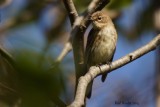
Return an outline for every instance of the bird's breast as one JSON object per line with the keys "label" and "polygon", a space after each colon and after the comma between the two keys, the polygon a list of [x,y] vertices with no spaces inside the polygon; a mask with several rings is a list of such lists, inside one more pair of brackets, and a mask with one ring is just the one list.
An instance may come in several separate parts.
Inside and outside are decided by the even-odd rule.
{"label": "bird's breast", "polygon": [[93,44],[94,45],[95,45],[93,49],[92,47],[92,54],[96,57],[93,57],[93,60],[94,64],[97,64],[109,61],[112,57],[112,56],[114,53],[114,52],[116,45],[117,38],[116,35],[117,37],[116,31],[112,28],[106,28],[104,29],[103,29],[98,32],[97,33],[95,40]]}

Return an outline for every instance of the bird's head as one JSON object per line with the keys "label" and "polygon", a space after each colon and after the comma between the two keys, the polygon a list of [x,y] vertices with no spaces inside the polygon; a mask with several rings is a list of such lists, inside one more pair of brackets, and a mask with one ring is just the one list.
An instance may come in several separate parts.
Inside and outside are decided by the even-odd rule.
{"label": "bird's head", "polygon": [[102,11],[98,11],[94,13],[90,16],[90,20],[92,21],[93,27],[93,28],[98,29],[100,29],[106,26],[110,23],[112,22],[109,16],[103,12]]}

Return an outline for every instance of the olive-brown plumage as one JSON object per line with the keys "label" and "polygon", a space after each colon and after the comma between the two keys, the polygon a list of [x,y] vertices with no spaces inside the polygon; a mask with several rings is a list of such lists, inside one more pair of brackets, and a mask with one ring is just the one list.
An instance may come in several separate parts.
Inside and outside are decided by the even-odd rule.
{"label": "olive-brown plumage", "polygon": [[[92,14],[90,19],[91,19],[93,27],[90,32],[88,36],[86,48],[85,54],[86,72],[92,66],[97,66],[99,65],[108,63],[108,64],[112,61],[116,47],[117,39],[117,33],[113,23],[109,16],[102,12],[103,11],[99,11]],[[87,90],[86,94],[89,99],[91,95],[92,86],[93,80],[89,85],[87,89]],[[103,74],[102,77],[102,81],[104,82],[107,75],[108,74]]]}

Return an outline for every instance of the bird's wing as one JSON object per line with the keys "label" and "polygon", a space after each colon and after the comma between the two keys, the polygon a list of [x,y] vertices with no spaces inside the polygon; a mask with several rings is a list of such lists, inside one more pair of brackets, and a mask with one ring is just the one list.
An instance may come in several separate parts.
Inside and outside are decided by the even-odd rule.
{"label": "bird's wing", "polygon": [[[108,73],[104,73],[102,76],[101,81],[104,82],[106,78]],[[116,46],[113,52],[112,56],[109,62],[110,64],[112,62],[114,55],[114,54],[116,50]],[[106,62],[103,63],[106,64]]]}
{"label": "bird's wing", "polygon": [[85,61],[86,65],[90,63],[88,62],[92,60],[90,58],[92,57],[89,55],[92,55],[92,51],[91,53],[92,48],[91,48],[93,45],[96,35],[96,30],[94,30],[93,27],[89,33],[88,37],[87,42],[85,53]]}
{"label": "bird's wing", "polygon": [[[86,69],[84,72],[85,75],[87,71],[88,73],[88,70],[90,66],[90,62],[89,61],[93,60],[91,58],[93,57],[89,55],[93,55],[92,54],[91,50],[92,52],[92,48],[91,48],[93,45],[96,35],[96,30],[95,30],[92,28],[88,35],[86,48],[85,51],[85,60],[84,58],[85,62],[85,67],[86,65],[85,69]],[[87,88],[86,93],[87,98],[90,98],[92,93],[92,87],[93,81],[91,81]]]}
{"label": "bird's wing", "polygon": [[112,61],[116,50],[116,46],[113,52],[112,57],[110,61],[111,63]]}

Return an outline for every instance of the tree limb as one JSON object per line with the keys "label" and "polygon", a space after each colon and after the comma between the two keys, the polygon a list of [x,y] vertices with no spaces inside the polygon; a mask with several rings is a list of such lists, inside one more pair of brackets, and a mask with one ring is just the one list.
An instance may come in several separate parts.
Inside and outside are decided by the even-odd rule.
{"label": "tree limb", "polygon": [[[73,24],[78,16],[78,13],[76,9],[72,0],[63,0],[63,2],[68,13],[71,25],[72,27],[73,25]],[[66,55],[72,50],[71,41],[71,36],[68,41],[64,46],[64,47],[62,51],[59,55],[56,60],[56,64],[57,63],[61,62]]]}
{"label": "tree limb", "polygon": [[75,20],[78,16],[77,10],[76,9],[72,0],[63,0],[63,2],[68,13],[71,24],[72,26]]}
{"label": "tree limb", "polygon": [[157,48],[160,44],[160,33],[158,36],[154,38],[154,39],[144,46],[129,54],[111,63],[111,66],[107,65],[107,64],[100,66],[101,70],[100,71],[99,67],[93,66],[89,69],[88,73],[87,73],[83,76],[80,77],[76,93],[75,99],[72,104],[67,107],[82,107],[84,104],[85,95],[88,84],[97,76],[103,73],[108,72],[108,73],[125,65],[129,63],[146,54],[151,51],[152,51]]}

